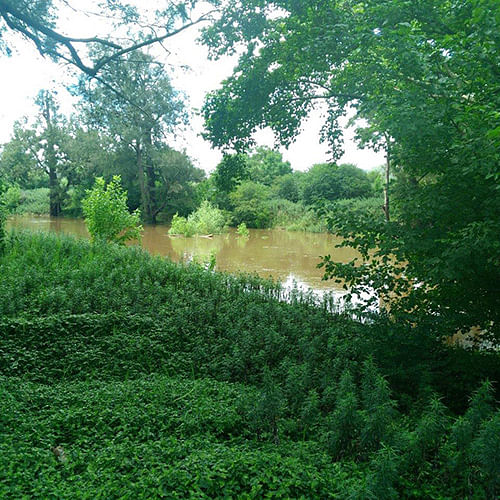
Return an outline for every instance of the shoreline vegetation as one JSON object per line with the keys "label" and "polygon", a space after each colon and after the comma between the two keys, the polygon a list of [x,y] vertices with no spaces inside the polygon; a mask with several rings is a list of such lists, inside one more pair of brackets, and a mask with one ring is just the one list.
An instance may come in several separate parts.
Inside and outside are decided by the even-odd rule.
{"label": "shoreline vegetation", "polygon": [[283,300],[286,293],[277,283],[252,276],[210,272],[196,264],[180,264],[151,255],[137,247],[124,247],[51,234],[9,231],[0,260],[0,391],[0,461],[0,494],[1,498],[55,496],[62,498],[133,496],[137,498],[170,497],[307,498],[494,498],[498,492],[499,369],[499,353],[477,352],[450,347],[418,327],[403,327],[382,316],[361,324],[345,314],[332,314],[299,291]]}
{"label": "shoreline vegetation", "polygon": [[[186,217],[181,216],[177,213],[174,214],[171,221],[160,221],[160,223],[170,225],[172,229],[169,234],[177,236],[181,235],[189,237],[197,235],[220,234],[227,231],[228,227],[238,227],[243,224],[248,228],[254,228],[254,225],[249,225],[243,220],[237,223],[233,222],[230,213],[219,209],[208,201],[203,201],[200,206]],[[315,213],[313,208],[285,200],[272,200],[268,202],[272,216],[264,229],[277,229],[289,231],[299,231],[317,233],[328,233],[328,226],[324,219]],[[10,215],[49,215],[49,188],[22,189],[16,188],[9,188],[2,197],[4,205]],[[361,206],[382,216],[382,198],[374,197],[360,200],[343,200],[338,209],[342,211]],[[63,217],[84,218],[80,208],[65,211],[59,215]]]}

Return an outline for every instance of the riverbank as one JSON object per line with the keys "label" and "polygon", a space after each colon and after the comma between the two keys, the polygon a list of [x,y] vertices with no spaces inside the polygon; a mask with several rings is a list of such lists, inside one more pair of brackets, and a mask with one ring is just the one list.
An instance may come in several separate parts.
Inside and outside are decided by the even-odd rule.
{"label": "riverbank", "polygon": [[[293,288],[295,282],[300,289],[310,289],[319,294],[332,293],[339,297],[345,293],[341,285],[332,280],[322,281],[322,271],[316,267],[321,255],[332,254],[340,262],[350,262],[357,254],[351,249],[346,248],[338,249],[334,247],[341,241],[333,235],[283,231],[279,230],[249,230],[249,238],[239,238],[232,227],[227,234],[215,235],[211,238],[194,237],[190,238],[169,236],[169,226],[159,224],[154,226],[145,225],[141,246],[152,254],[168,257],[175,261],[192,260],[207,261],[214,255],[217,269],[222,271],[255,273],[264,278],[271,277],[284,283],[287,288]],[[88,237],[84,220],[64,217],[32,216],[11,216],[7,227],[68,234],[80,237]]]}
{"label": "riverbank", "polygon": [[[476,498],[491,498],[496,494],[499,411],[493,387],[481,380],[500,381],[498,355],[450,349],[416,329],[407,332],[381,320],[367,326],[353,321],[346,315],[334,315],[309,302],[307,295],[297,294],[293,300],[283,301],[282,290],[274,283],[256,278],[209,272],[196,265],[178,264],[134,248],[97,246],[65,236],[16,232],[9,235],[4,255],[0,256],[0,369],[1,389],[0,494],[1,498],[55,496],[60,498],[133,497],[141,498],[178,497],[299,498],[370,497],[383,498],[465,498],[472,490]],[[478,390],[470,405],[467,398]]]}

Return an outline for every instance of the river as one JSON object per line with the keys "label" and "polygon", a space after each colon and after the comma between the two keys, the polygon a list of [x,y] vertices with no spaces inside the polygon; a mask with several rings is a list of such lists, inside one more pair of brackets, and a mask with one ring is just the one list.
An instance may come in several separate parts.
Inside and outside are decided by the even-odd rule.
{"label": "river", "polygon": [[[331,254],[337,261],[348,262],[357,255],[353,250],[344,248],[334,248],[341,240],[333,235],[298,232],[289,232],[281,230],[250,230],[250,236],[246,239],[237,236],[233,228],[225,235],[215,235],[211,238],[199,237],[188,238],[168,235],[168,226],[162,225],[150,226],[145,224],[142,242],[142,246],[152,254],[166,256],[176,261],[193,259],[208,260],[211,254],[215,254],[217,271],[242,272],[256,273],[261,276],[278,279],[287,287],[291,287],[295,282],[299,288],[310,288],[319,293],[332,292],[338,296],[344,293],[342,286],[331,281],[322,281],[322,270],[317,268],[321,255]],[[82,219],[41,216],[13,216],[8,221],[8,227],[24,228],[41,231],[60,232],[88,238],[88,233]]]}

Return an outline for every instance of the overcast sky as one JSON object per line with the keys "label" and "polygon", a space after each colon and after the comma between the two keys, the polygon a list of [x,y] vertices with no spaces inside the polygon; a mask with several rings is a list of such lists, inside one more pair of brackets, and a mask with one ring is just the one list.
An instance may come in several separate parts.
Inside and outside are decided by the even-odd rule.
{"label": "overcast sky", "polygon": [[[190,29],[169,40],[167,47],[170,52],[168,56],[162,49],[156,54],[167,61],[171,69],[170,76],[175,87],[186,94],[192,114],[190,126],[176,137],[172,145],[178,149],[185,149],[196,165],[208,172],[213,170],[221,158],[221,153],[211,148],[210,144],[199,136],[203,129],[203,121],[196,112],[202,105],[205,94],[219,86],[221,81],[229,75],[236,62],[235,58],[226,58],[219,61],[208,61],[207,50],[195,42],[197,34],[196,29]],[[41,57],[36,51],[33,46],[19,37],[14,37],[15,53],[10,57],[0,55],[0,144],[9,141],[14,121],[26,115],[33,115],[35,111],[34,100],[38,90],[57,87],[62,110],[66,114],[71,114],[74,101],[64,89],[64,84],[71,82],[71,77],[63,67]],[[289,161],[295,170],[305,170],[313,164],[328,161],[327,147],[319,143],[319,132],[322,122],[320,110],[313,113],[308,121],[303,124],[303,131],[289,149],[279,148],[285,159]],[[369,150],[359,150],[352,140],[353,130],[346,132],[345,154],[340,162],[353,163],[364,169],[369,169],[382,164],[384,160],[383,155]],[[273,146],[273,134],[265,130],[257,133],[256,138],[259,145]],[[85,28],[79,25],[79,35],[84,34]],[[189,65],[189,70],[179,69],[184,65]],[[86,36],[96,34],[89,31]]]}

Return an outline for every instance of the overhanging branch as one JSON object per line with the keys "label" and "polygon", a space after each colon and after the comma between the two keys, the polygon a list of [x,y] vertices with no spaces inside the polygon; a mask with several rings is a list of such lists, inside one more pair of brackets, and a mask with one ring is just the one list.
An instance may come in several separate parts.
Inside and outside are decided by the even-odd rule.
{"label": "overhanging branch", "polygon": [[[5,0],[0,0],[0,15],[11,30],[17,31],[33,42],[42,56],[49,55],[57,59],[62,59],[76,67],[84,73],[91,77],[95,77],[102,68],[110,62],[117,59],[126,54],[163,41],[178,34],[191,27],[210,19],[215,10],[206,13],[194,20],[190,21],[175,29],[158,36],[151,37],[124,47],[112,41],[97,37],[78,38],[62,35],[36,18],[15,7],[12,2]],[[93,66],[85,64],[74,44],[90,44],[93,43],[115,50],[112,53],[98,60]],[[61,52],[57,50],[57,46],[63,47],[69,52],[69,56],[62,56]],[[55,47],[47,46],[46,39],[55,43]]]}

